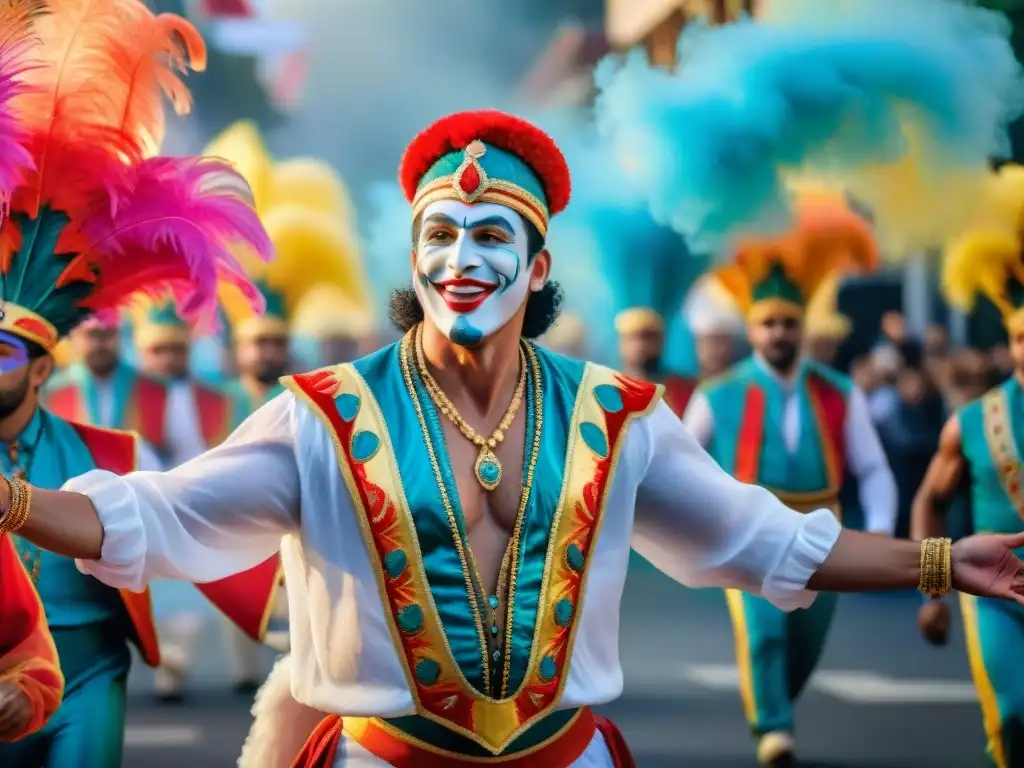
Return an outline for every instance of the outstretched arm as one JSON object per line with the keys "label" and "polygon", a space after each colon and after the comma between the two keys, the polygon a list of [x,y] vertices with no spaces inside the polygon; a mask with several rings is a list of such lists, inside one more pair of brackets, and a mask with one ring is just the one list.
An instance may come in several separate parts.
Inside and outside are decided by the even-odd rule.
{"label": "outstretched arm", "polygon": [[898,494],[897,485],[874,424],[871,419],[866,397],[859,388],[854,388],[850,396],[844,432],[845,451],[849,468],[858,481],[860,501],[864,514],[864,528],[867,532],[892,536],[895,532],[898,510]]}
{"label": "outstretched arm", "polygon": [[[97,470],[70,481],[62,491],[34,490],[28,520],[18,534],[44,548],[78,559],[80,568],[111,586],[140,591],[151,578],[183,579],[201,583],[217,580],[255,567],[278,551],[281,536],[297,528],[300,490],[295,445],[301,419],[305,412],[288,393],[273,400],[250,417],[225,443],[169,472],[137,472],[123,477]],[[0,482],[0,510],[8,506],[6,487]]]}
{"label": "outstretched arm", "polygon": [[913,501],[911,509],[911,537],[917,540],[946,535],[946,514],[965,476],[966,464],[962,451],[961,435],[958,418],[954,416],[947,421],[941,433],[938,449],[929,466],[924,479]]}
{"label": "outstretched arm", "polygon": [[64,680],[60,670],[56,651],[39,598],[9,536],[0,536],[0,741],[13,741],[41,729],[57,709],[63,696]]}
{"label": "outstretched arm", "polygon": [[[721,470],[663,404],[637,427],[647,430],[647,471],[638,489],[634,542],[637,550],[670,576],[689,586],[733,587],[761,594],[783,609],[803,608],[813,602],[813,591],[860,591],[914,588],[920,583],[921,544],[841,529],[831,512],[823,509],[806,515],[788,509],[764,488],[740,483]],[[1019,564],[1008,549],[1024,545],[1024,537],[988,536],[964,540],[954,549],[953,578],[956,589],[1018,599],[1024,580],[1018,574]]]}

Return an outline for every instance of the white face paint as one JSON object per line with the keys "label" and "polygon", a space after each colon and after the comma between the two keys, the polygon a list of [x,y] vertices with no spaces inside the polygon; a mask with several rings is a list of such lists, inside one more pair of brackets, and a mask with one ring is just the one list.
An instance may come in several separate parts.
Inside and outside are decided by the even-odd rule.
{"label": "white face paint", "polygon": [[500,330],[516,314],[528,297],[531,279],[526,224],[518,213],[502,205],[487,203],[473,205],[454,200],[442,200],[430,204],[423,210],[421,230],[415,248],[414,284],[416,293],[426,315],[452,342],[461,346],[474,346]]}

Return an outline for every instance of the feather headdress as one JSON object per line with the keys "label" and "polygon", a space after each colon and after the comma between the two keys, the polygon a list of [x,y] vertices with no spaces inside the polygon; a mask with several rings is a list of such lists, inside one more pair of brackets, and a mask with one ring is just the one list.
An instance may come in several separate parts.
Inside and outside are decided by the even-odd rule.
{"label": "feather headdress", "polygon": [[[987,171],[987,159],[1007,150],[1006,126],[1022,111],[1022,69],[1011,48],[1009,26],[1003,16],[961,0],[845,0],[839,4],[811,0],[771,0],[762,16],[708,29],[695,25],[682,33],[678,71],[668,73],[652,66],[640,51],[621,62],[606,59],[597,70],[599,123],[620,152],[634,156],[644,192],[655,216],[689,238],[694,247],[718,247],[742,236],[774,234],[789,225],[792,209],[787,180],[803,174],[828,177],[853,188],[874,213],[879,226],[901,245],[938,245],[960,222],[932,215],[932,231],[921,231],[906,204],[886,207],[883,203],[900,202],[892,187],[915,191],[916,210],[948,211],[950,193],[971,194]],[[914,238],[937,241],[913,244]]]}
{"label": "feather headdress", "polygon": [[195,28],[178,16],[152,14],[140,0],[41,0],[3,3],[0,12],[0,196],[10,213],[0,229],[0,328],[50,350],[70,329],[91,315],[110,315],[139,294],[171,295],[188,321],[214,322],[218,279],[234,284],[250,305],[258,309],[261,302],[231,252],[241,246],[262,260],[270,256],[270,244],[254,210],[248,185],[224,163],[209,159],[154,157],[164,135],[164,97],[180,115],[190,109],[190,97],[178,74],[205,66],[205,47]]}
{"label": "feather headdress", "polygon": [[253,313],[234,286],[226,285],[221,292],[222,308],[236,336],[270,335],[287,336],[292,315],[307,292],[321,284],[333,285],[346,295],[348,302],[362,310],[369,306],[367,281],[358,244],[350,228],[351,202],[341,181],[328,166],[317,160],[302,158],[277,162],[269,154],[255,125],[243,121],[230,127],[208,145],[206,151],[224,158],[250,181],[258,195],[256,205],[274,247],[275,257],[270,263],[262,263],[244,251],[238,254],[239,259],[264,296],[268,307],[263,315]]}
{"label": "feather headdress", "polygon": [[360,340],[371,334],[374,330],[373,319],[367,307],[360,307],[353,302],[345,291],[333,284],[321,284],[308,291],[298,305],[292,317],[292,330],[295,334],[321,340],[336,338],[345,338]]}
{"label": "feather headdress", "polygon": [[991,176],[984,197],[984,214],[972,227],[951,241],[945,251],[942,276],[942,290],[949,303],[964,312],[973,309],[979,294],[986,296],[999,311],[1008,329],[1024,328],[1024,191],[1024,167],[1009,164]]}
{"label": "feather headdress", "polygon": [[790,230],[776,237],[752,239],[739,243],[731,264],[714,271],[716,279],[750,321],[756,321],[766,313],[781,312],[802,318],[808,303],[824,283],[837,272],[872,272],[878,267],[879,254],[870,225],[839,198],[821,194],[807,194],[796,203],[795,224]]}

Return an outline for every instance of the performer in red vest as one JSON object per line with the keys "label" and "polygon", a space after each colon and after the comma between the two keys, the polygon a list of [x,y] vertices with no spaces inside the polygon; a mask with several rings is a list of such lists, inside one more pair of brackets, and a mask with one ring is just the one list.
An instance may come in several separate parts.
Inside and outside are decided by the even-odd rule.
{"label": "performer in red vest", "polygon": [[[53,0],[37,15],[18,2],[0,8],[0,125],[0,197],[10,209],[0,228],[0,470],[9,483],[30,483],[37,489],[55,489],[74,477],[97,469],[115,478],[139,468],[160,469],[160,463],[134,433],[82,424],[41,407],[38,396],[53,370],[52,349],[73,327],[94,317],[106,323],[138,293],[173,295],[188,320],[209,319],[215,311],[218,281],[235,282],[259,305],[259,298],[230,253],[240,246],[267,257],[271,245],[253,209],[246,185],[225,162],[206,159],[151,156],[163,133],[162,93],[185,94],[171,67],[203,62],[204,45],[190,24],[175,16],[155,16],[138,0],[101,0],[72,15],[67,4]],[[115,766],[121,765],[130,640],[150,666],[160,663],[148,589],[115,589],[80,571],[72,559],[20,537],[2,537],[3,547],[12,545],[40,596],[67,685],[64,701],[46,726],[18,742],[0,746],[0,764],[63,768],[70,765]],[[199,587],[255,637],[266,623],[267,602],[279,574],[275,558],[246,573]],[[32,495],[15,491],[7,515],[12,520],[28,514]],[[164,413],[155,402],[137,401],[142,417],[161,419]],[[87,50],[92,69],[85,78],[72,62]],[[0,633],[9,629],[6,611],[0,619]],[[107,544],[115,546],[119,534],[111,531]],[[6,591],[9,569],[0,572]]]}

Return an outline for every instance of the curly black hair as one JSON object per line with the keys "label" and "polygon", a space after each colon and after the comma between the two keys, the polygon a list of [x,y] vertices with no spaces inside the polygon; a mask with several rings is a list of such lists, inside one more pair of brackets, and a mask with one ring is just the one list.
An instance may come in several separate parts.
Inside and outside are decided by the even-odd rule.
{"label": "curly black hair", "polygon": [[[523,338],[535,339],[545,334],[554,324],[561,314],[564,295],[563,290],[557,281],[549,281],[541,290],[531,293],[527,301],[522,333]],[[389,318],[395,327],[403,333],[409,330],[424,319],[424,310],[411,285],[392,291],[388,310]]]}

